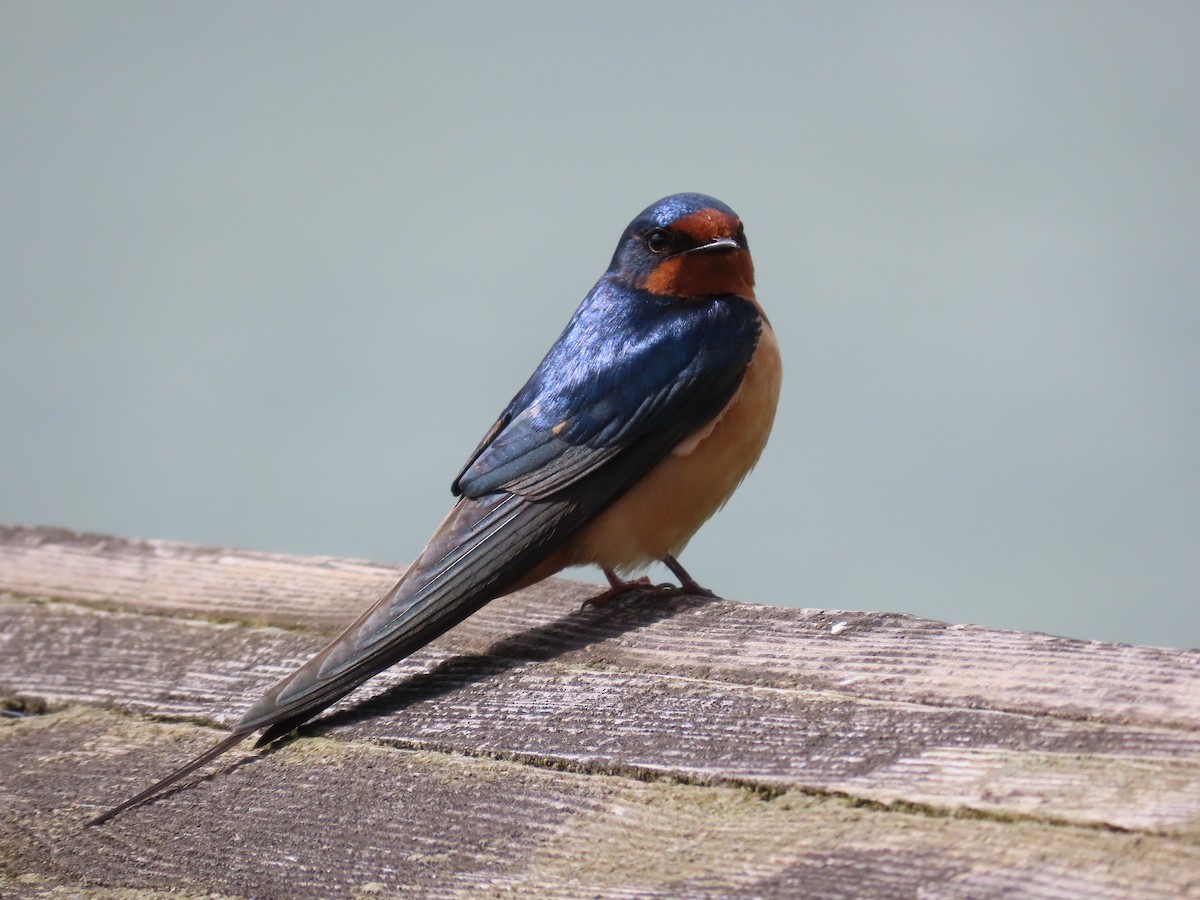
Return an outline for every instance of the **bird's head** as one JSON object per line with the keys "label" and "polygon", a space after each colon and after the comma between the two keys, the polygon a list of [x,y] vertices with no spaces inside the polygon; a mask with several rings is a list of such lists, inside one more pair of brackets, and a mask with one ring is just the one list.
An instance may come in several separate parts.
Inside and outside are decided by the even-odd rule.
{"label": "bird's head", "polygon": [[651,205],[630,223],[618,245],[609,270],[610,276],[627,285],[659,295],[686,298],[733,294],[753,299],[753,265],[741,220],[728,206],[712,197],[694,193],[682,193],[666,197]]}

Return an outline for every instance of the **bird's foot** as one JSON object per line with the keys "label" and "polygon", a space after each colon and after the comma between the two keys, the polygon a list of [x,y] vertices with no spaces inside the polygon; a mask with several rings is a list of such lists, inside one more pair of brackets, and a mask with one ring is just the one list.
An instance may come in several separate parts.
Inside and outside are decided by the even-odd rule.
{"label": "bird's foot", "polygon": [[715,600],[718,596],[712,590],[708,589],[689,579],[679,586],[664,584],[657,586],[658,595],[663,597],[684,596],[696,596]]}
{"label": "bird's foot", "polygon": [[652,583],[646,576],[630,581],[623,580],[610,569],[604,568],[604,573],[610,585],[608,589],[599,594],[584,601],[581,608],[593,607],[598,608],[607,604],[616,598],[629,594],[644,594],[663,599],[680,596],[697,596],[715,599],[716,594],[710,590],[699,585],[683,568],[673,556],[667,556],[662,560],[680,580],[679,586],[668,583]]}
{"label": "bird's foot", "polygon": [[585,609],[589,607],[599,608],[618,598],[627,594],[654,591],[660,586],[652,584],[648,578],[644,576],[635,580],[627,581],[619,578],[615,573],[608,569],[603,570],[610,584],[609,588],[601,593],[582,602],[581,609]]}
{"label": "bird's foot", "polygon": [[710,598],[717,598],[716,594],[709,589],[703,587],[695,581],[673,555],[667,555],[661,560],[680,581],[680,586],[677,590],[677,594],[682,595],[700,596]]}

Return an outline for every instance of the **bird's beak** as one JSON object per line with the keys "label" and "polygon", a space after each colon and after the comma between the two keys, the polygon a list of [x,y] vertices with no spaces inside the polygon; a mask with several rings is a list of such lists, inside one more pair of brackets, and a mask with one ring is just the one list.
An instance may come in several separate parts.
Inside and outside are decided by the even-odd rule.
{"label": "bird's beak", "polygon": [[720,237],[714,239],[707,243],[686,251],[686,253],[695,253],[711,251],[732,250],[737,250],[741,248],[737,240],[731,237]]}

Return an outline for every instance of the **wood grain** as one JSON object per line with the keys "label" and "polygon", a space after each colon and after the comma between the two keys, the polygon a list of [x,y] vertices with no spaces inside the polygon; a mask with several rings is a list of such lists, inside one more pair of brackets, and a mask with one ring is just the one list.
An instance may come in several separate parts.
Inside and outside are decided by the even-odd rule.
{"label": "wood grain", "polygon": [[268,896],[411,891],[456,898],[503,891],[546,896],[977,896],[1200,896],[1200,654],[948,625],[896,614],[784,609],[688,598],[578,609],[592,587],[555,579],[500,601],[361,689],[291,742],[265,756],[237,752],[172,793],[99,829],[77,830],[87,816],[135,791],[220,736],[203,725],[227,726],[269,684],[301,662],[399,573],[385,566],[8,527],[0,536],[0,700],[43,713],[0,723],[0,895],[102,886]]}
{"label": "wood grain", "polygon": [[204,780],[105,828],[78,830],[79,802],[100,781],[119,784],[129,775],[124,762],[133,755],[159,770],[205,747],[215,736],[196,727],[132,722],[112,713],[76,710],[16,724],[0,732],[0,775],[8,786],[14,765],[22,777],[0,808],[0,847],[9,891],[115,885],[138,890],[180,889],[196,897],[218,888],[224,896],[315,897],[363,895],[590,897],[1005,896],[1178,897],[1193,889],[1200,849],[1164,837],[1017,821],[947,817],[864,806],[847,799],[788,793],[768,798],[737,787],[710,787],[578,773],[441,752],[399,753],[363,742],[300,740]]}

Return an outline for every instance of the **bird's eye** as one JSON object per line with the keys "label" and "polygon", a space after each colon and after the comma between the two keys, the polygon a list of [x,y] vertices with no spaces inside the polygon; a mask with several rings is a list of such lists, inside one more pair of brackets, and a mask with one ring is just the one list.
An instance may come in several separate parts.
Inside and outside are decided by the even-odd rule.
{"label": "bird's eye", "polygon": [[662,229],[655,229],[648,233],[646,237],[646,244],[648,248],[652,253],[659,254],[663,253],[670,249],[672,242],[671,238],[668,232]]}

